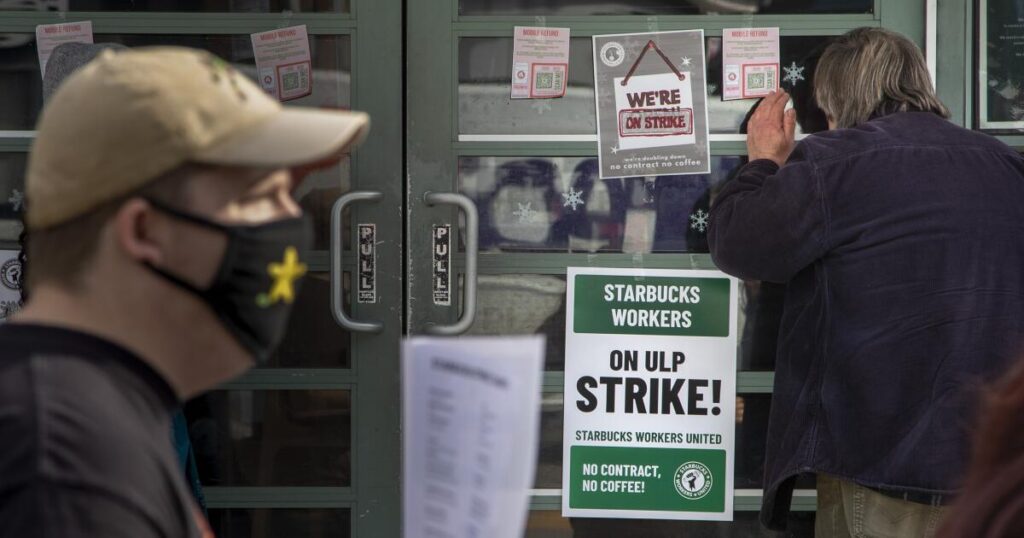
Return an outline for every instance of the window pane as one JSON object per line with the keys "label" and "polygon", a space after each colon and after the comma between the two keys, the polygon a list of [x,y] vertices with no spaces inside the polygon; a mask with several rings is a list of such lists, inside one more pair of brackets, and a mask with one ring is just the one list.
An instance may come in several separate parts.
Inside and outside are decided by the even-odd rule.
{"label": "window pane", "polygon": [[350,536],[350,509],[211,509],[207,514],[214,535],[219,538],[265,538],[278,537],[301,538],[346,538]]}
{"label": "window pane", "polygon": [[622,178],[602,180],[598,178],[598,159],[585,157],[464,157],[459,159],[459,190],[477,203],[480,219],[479,239],[481,251],[598,252],[646,253],[655,252],[707,252],[707,213],[711,194],[738,169],[742,162],[739,156],[712,156],[710,174],[700,175]]}
{"label": "window pane", "polygon": [[617,1],[601,0],[459,0],[460,15],[542,15],[549,16],[580,15],[678,15],[701,14],[774,14],[841,13],[873,13],[874,0],[670,0],[621,0]]}
{"label": "window pane", "polygon": [[[738,489],[762,489],[764,470],[764,460],[771,394],[738,394],[737,401],[735,461],[736,465],[734,487]],[[541,426],[537,468],[534,488],[541,489],[560,489],[562,484],[563,418],[563,395],[556,393],[544,393],[542,400]],[[813,489],[815,485],[813,479],[800,478],[797,487]],[[569,401],[571,406],[576,399],[570,394]]]}
{"label": "window pane", "polygon": [[[313,250],[326,250],[330,249],[331,215],[332,207],[339,197],[351,189],[351,175],[350,162],[347,158],[343,161],[329,168],[306,173],[297,170],[292,173],[298,185],[293,194],[305,214],[312,219],[314,232]],[[346,208],[342,215],[342,229],[343,246],[348,249],[351,238],[350,227],[350,208]]]}
{"label": "window pane", "polygon": [[349,486],[351,482],[351,392],[346,390],[279,390],[255,391],[233,390],[212,392],[189,402],[186,406],[190,437],[194,447],[200,481],[206,486]]}
{"label": "window pane", "polygon": [[[280,345],[264,366],[269,368],[351,368],[350,333],[339,327],[333,317],[332,310],[329,272],[311,272],[303,279],[292,310],[285,335]],[[344,272],[343,277],[343,300],[345,313],[350,314],[350,295],[349,272]]]}
{"label": "window pane", "polygon": [[21,219],[24,208],[24,182],[28,153],[1,153],[0,158],[0,241],[17,241],[22,229]]}
{"label": "window pane", "polygon": [[734,522],[688,522],[672,521],[563,518],[559,511],[532,511],[529,515],[526,538],[737,538],[810,538],[814,536],[814,512],[792,512],[789,517],[787,531],[783,534],[766,530],[758,523],[758,512],[735,512]]}
{"label": "window pane", "polygon": [[[34,34],[0,34],[0,94],[5,95],[0,105],[0,130],[30,130],[34,128],[42,103],[42,85]],[[313,94],[287,103],[290,105],[332,108],[348,108],[350,103],[351,46],[349,36],[332,36],[316,35],[310,37],[313,66]],[[95,36],[96,43],[121,43],[131,47],[158,45],[176,45],[204,49],[224,58],[249,77],[255,79],[255,63],[249,35],[166,35],[100,34]]]}
{"label": "window pane", "polygon": [[[549,371],[564,371],[565,306],[566,288],[564,276],[555,275],[506,274],[502,275],[479,275],[478,280],[478,307],[475,322],[468,332],[474,335],[518,335],[541,334],[546,336],[545,369]],[[775,352],[785,289],[784,285],[747,281],[740,287],[739,310],[738,368],[742,371],[773,371],[775,366]]]}
{"label": "window pane", "polygon": [[1024,4],[1014,0],[987,0],[986,10],[981,15],[979,26],[982,41],[979,48],[979,111],[984,128],[998,131],[1019,132],[1024,129],[1024,46]]}
{"label": "window pane", "polygon": [[[510,99],[513,39],[509,38],[461,38],[459,44],[459,134],[596,134],[593,81],[592,41],[589,37],[571,39],[569,80],[565,97],[557,99]],[[755,100],[722,101],[720,85],[722,74],[721,37],[709,37],[706,42],[710,129],[712,133],[738,134],[743,119]],[[806,88],[813,68],[808,59],[820,47],[824,47],[830,38],[826,36],[783,36],[780,41],[780,55],[784,77],[792,72],[791,78],[783,80],[783,87],[792,90]],[[632,44],[638,48],[642,43]]]}
{"label": "window pane", "polygon": [[325,12],[350,13],[352,0],[131,0],[67,0],[64,7],[61,2],[45,1],[15,3],[15,9],[42,11],[57,11],[61,9],[72,11],[184,12],[274,13],[285,12]]}

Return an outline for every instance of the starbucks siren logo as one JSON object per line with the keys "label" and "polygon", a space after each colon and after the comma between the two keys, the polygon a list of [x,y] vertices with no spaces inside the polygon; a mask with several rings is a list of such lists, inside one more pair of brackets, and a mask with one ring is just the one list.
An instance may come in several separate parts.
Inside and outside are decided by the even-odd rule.
{"label": "starbucks siren logo", "polygon": [[5,262],[0,269],[0,282],[7,288],[14,291],[21,291],[21,262],[16,258],[12,258]]}
{"label": "starbucks siren logo", "polygon": [[676,471],[673,482],[676,490],[683,498],[690,500],[698,500],[704,497],[711,491],[713,484],[713,477],[709,468],[705,464],[698,462],[693,461],[682,464]]}

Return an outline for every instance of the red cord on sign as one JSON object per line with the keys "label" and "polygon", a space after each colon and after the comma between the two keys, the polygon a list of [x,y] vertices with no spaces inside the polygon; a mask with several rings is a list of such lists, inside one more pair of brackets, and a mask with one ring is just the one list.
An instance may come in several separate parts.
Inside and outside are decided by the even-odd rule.
{"label": "red cord on sign", "polygon": [[622,80],[621,85],[625,86],[633,75],[639,64],[649,49],[654,49],[663,60],[665,62],[681,81],[685,80],[685,75],[679,71],[671,61],[660,49],[653,40],[649,40],[638,57],[634,62],[627,73],[626,77]]}

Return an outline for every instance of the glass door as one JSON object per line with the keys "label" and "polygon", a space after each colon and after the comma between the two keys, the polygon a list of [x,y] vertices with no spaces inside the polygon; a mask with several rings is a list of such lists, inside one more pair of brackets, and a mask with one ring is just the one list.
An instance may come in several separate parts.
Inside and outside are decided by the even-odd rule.
{"label": "glass door", "polygon": [[[714,269],[707,247],[705,214],[720,185],[744,163],[746,149],[742,123],[753,101],[721,101],[721,29],[752,26],[780,27],[784,87],[796,95],[809,95],[815,53],[834,36],[860,26],[885,26],[924,44],[925,1],[831,0],[742,1],[736,2],[658,0],[607,2],[588,0],[441,0],[408,3],[407,139],[409,168],[407,242],[410,275],[407,281],[407,331],[412,335],[438,331],[438,325],[453,324],[473,335],[545,334],[548,338],[539,452],[527,536],[536,537],[762,536],[756,515],[761,502],[764,446],[773,379],[775,341],[782,300],[781,286],[749,281],[741,286],[736,458],[734,523],[566,519],[560,517],[566,266]],[[591,35],[693,29],[706,30],[712,169],[708,175],[600,180],[597,171]],[[510,100],[513,26],[569,27],[572,35],[567,95],[551,100]],[[453,272],[451,301],[438,300],[431,239],[437,225],[453,227]],[[793,503],[791,536],[812,536],[815,502],[814,480],[801,482]],[[456,192],[477,214],[424,199],[426,192]],[[822,127],[809,120],[806,131]]]}
{"label": "glass door", "polygon": [[[201,48],[222,56],[245,74],[256,77],[250,33],[303,24],[309,29],[313,68],[313,93],[288,105],[367,110],[373,118],[372,136],[350,159],[329,169],[309,172],[297,194],[301,207],[315,220],[315,248],[308,255],[310,275],[302,289],[283,345],[269,363],[185,406],[213,530],[219,538],[278,536],[399,536],[399,493],[398,352],[402,325],[402,157],[402,7],[400,1],[315,0],[212,0],[168,1],[68,0],[0,3],[0,33],[0,248],[17,248],[25,162],[43,97],[34,33],[36,25],[91,19],[97,43],[116,42],[130,46],[179,45]],[[375,247],[375,271],[363,270],[356,255],[360,244]],[[332,211],[340,197],[357,191],[377,194],[348,197],[337,223],[332,223]],[[357,323],[346,331],[334,317],[335,306]],[[373,294],[357,293],[368,274],[374,278]],[[374,234],[356,234],[375,224]],[[332,231],[340,244],[332,247]]]}

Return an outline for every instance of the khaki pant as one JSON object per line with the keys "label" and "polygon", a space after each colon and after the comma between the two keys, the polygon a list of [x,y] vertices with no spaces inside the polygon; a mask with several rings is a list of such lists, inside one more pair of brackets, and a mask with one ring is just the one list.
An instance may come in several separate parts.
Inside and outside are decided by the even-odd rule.
{"label": "khaki pant", "polygon": [[850,482],[819,474],[817,480],[817,510],[815,532],[816,538],[933,538],[946,511],[943,507],[923,504],[893,498]]}

